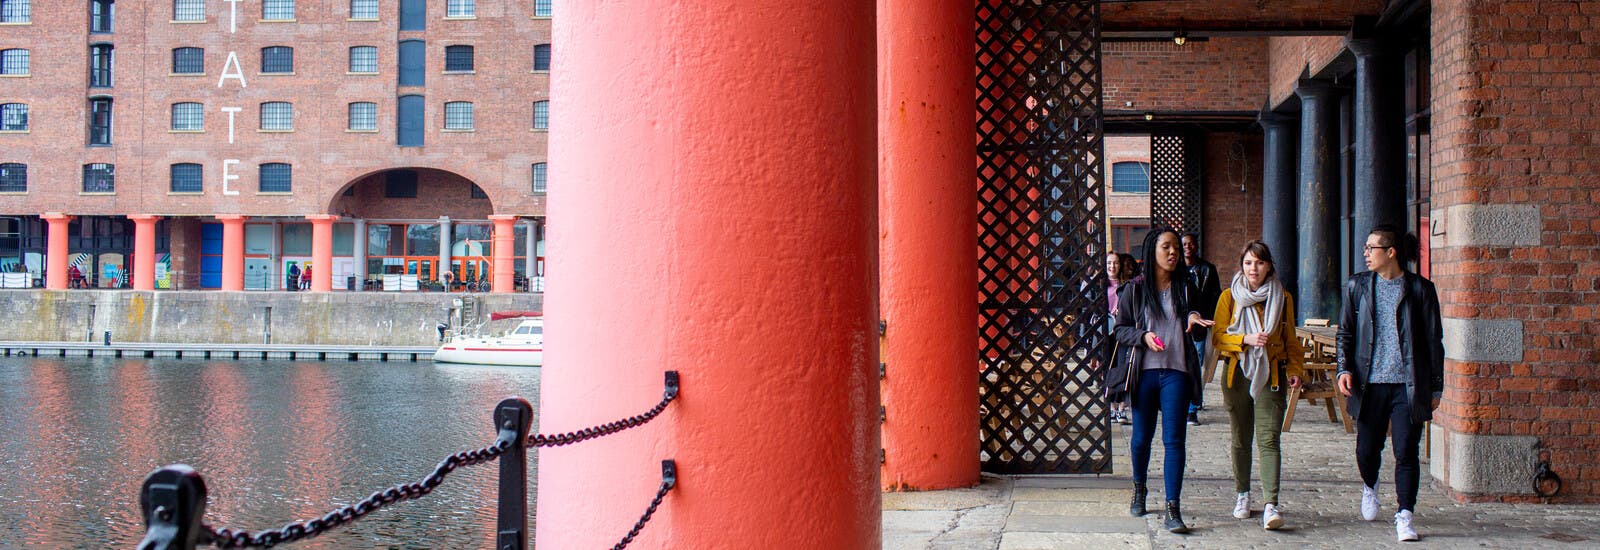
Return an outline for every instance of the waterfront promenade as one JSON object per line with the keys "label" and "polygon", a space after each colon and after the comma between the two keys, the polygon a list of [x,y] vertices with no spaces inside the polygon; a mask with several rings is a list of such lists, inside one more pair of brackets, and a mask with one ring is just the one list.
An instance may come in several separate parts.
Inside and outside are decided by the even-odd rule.
{"label": "waterfront promenade", "polygon": [[[1287,527],[1272,533],[1261,528],[1260,483],[1252,483],[1252,519],[1240,520],[1231,517],[1234,495],[1228,451],[1229,431],[1220,393],[1212,383],[1201,425],[1188,427],[1189,458],[1182,502],[1185,521],[1195,530],[1187,536],[1173,535],[1160,528],[1161,480],[1155,476],[1163,457],[1159,437],[1153,447],[1150,516],[1132,519],[1127,512],[1130,485],[1127,426],[1115,427],[1113,475],[1005,478],[985,475],[981,485],[971,489],[883,494],[884,549],[888,550],[937,549],[981,550],[1189,548],[1194,549],[1303,548],[1365,549],[1398,547],[1392,523],[1394,504],[1392,456],[1386,449],[1383,480],[1379,488],[1383,506],[1377,522],[1361,522],[1357,506],[1361,488],[1354,461],[1354,437],[1323,417],[1320,407],[1303,406],[1291,432],[1283,434],[1282,502]],[[1423,539],[1403,548],[1467,548],[1542,549],[1600,548],[1600,507],[1529,504],[1456,504],[1431,484],[1424,465],[1424,479],[1418,500],[1416,526]]]}

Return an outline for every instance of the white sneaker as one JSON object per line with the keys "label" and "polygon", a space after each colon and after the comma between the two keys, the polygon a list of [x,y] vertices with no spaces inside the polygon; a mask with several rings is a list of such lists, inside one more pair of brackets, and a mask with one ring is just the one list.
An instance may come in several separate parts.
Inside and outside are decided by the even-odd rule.
{"label": "white sneaker", "polygon": [[1250,494],[1247,490],[1246,492],[1237,493],[1236,504],[1233,510],[1233,517],[1240,519],[1247,519],[1251,517],[1250,504]]}
{"label": "white sneaker", "polygon": [[1282,527],[1284,522],[1279,509],[1277,505],[1269,503],[1264,506],[1263,517],[1263,525],[1265,530],[1276,530]]}
{"label": "white sneaker", "polygon": [[1412,512],[1407,510],[1403,510],[1395,514],[1395,524],[1397,536],[1397,540],[1401,542],[1412,541],[1418,541],[1419,537],[1412,525]]}
{"label": "white sneaker", "polygon": [[1373,521],[1377,519],[1379,508],[1379,501],[1375,488],[1363,486],[1362,490],[1361,509],[1362,518],[1366,521]]}

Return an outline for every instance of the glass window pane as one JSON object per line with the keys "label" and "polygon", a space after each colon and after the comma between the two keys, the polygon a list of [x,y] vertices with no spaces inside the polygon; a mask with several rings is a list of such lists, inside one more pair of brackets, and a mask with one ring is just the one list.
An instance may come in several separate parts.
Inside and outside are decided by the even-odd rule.
{"label": "glass window pane", "polygon": [[369,131],[377,129],[376,122],[376,103],[368,102],[357,102],[349,104],[349,120],[348,129],[353,130]]}
{"label": "glass window pane", "polygon": [[337,256],[349,256],[353,255],[354,245],[354,225],[349,223],[336,223],[333,227],[333,243],[332,241],[333,254]]}
{"label": "glass window pane", "polygon": [[4,163],[0,165],[0,192],[27,192],[27,165],[18,163]]}
{"label": "glass window pane", "polygon": [[349,48],[349,72],[356,73],[378,73],[377,48],[373,46],[357,46]]}
{"label": "glass window pane", "polygon": [[259,166],[259,192],[292,192],[292,170],[290,164],[276,163],[270,163]]}
{"label": "glass window pane", "polygon": [[445,56],[446,54],[445,67],[445,71],[470,71],[474,70],[474,50],[472,46],[462,45],[446,46]]}
{"label": "glass window pane", "polygon": [[0,131],[25,131],[29,129],[28,124],[29,105],[20,103],[8,103],[0,106]]}
{"label": "glass window pane", "polygon": [[111,87],[112,83],[113,46],[108,44],[98,44],[90,46],[90,87]]}
{"label": "glass window pane", "polygon": [[270,254],[274,239],[273,226],[269,224],[245,224],[245,253],[252,255],[265,255]]}
{"label": "glass window pane", "polygon": [[534,70],[539,71],[546,71],[550,70],[551,62],[551,44],[540,44],[535,46],[534,53]]}
{"label": "glass window pane", "polygon": [[0,2],[0,22],[7,23],[25,23],[31,21],[31,6],[29,0],[4,0]]}
{"label": "glass window pane", "polygon": [[172,105],[172,114],[171,129],[182,131],[198,131],[203,129],[203,109],[202,104],[193,102],[185,102]]}
{"label": "glass window pane", "polygon": [[355,19],[378,19],[378,0],[352,0],[350,8],[350,18]]}
{"label": "glass window pane", "polygon": [[295,8],[294,0],[263,0],[263,13],[262,18],[265,20],[291,20],[295,18],[294,12]]}
{"label": "glass window pane", "polygon": [[264,130],[293,130],[293,107],[291,103],[285,102],[268,102],[262,104],[260,110],[260,128]]}
{"label": "glass window pane", "polygon": [[0,51],[0,74],[11,75],[24,75],[29,74],[30,51],[26,49],[6,49]]}
{"label": "glass window pane", "polygon": [[1112,192],[1148,193],[1150,176],[1148,163],[1138,162],[1119,162],[1112,165],[1113,178],[1112,183]]}
{"label": "glass window pane", "polygon": [[114,165],[103,163],[84,164],[83,171],[83,192],[115,192],[114,175]]}
{"label": "glass window pane", "polygon": [[312,252],[312,225],[308,223],[289,223],[282,225],[282,235],[283,249],[282,256],[310,256]]}
{"label": "glass window pane", "polygon": [[470,17],[475,16],[475,0],[448,0],[446,17]]}
{"label": "glass window pane", "polygon": [[170,172],[170,191],[175,193],[186,192],[199,192],[203,191],[202,180],[202,165],[193,163],[172,164]]}
{"label": "glass window pane", "polygon": [[90,7],[90,33],[113,33],[114,5],[111,0],[91,0]]}
{"label": "glass window pane", "polygon": [[196,47],[184,47],[173,49],[173,65],[172,72],[176,74],[200,74],[204,72],[203,53],[203,49]]}
{"label": "glass window pane", "polygon": [[439,252],[439,226],[435,224],[412,224],[407,226],[406,239],[406,254],[413,256],[437,256]]}
{"label": "glass window pane", "polygon": [[[386,225],[369,225],[367,228],[367,254],[370,256],[382,256],[389,255],[391,233],[390,226]],[[369,270],[369,273],[378,273],[381,271]]]}
{"label": "glass window pane", "polygon": [[173,19],[176,21],[205,21],[205,0],[175,0],[174,5],[174,15]]}
{"label": "glass window pane", "polygon": [[469,130],[473,129],[473,103],[469,102],[449,102],[445,104],[445,129],[456,130]]}
{"label": "glass window pane", "polygon": [[534,103],[533,124],[533,129],[549,129],[549,101],[540,101]]}
{"label": "glass window pane", "polygon": [[112,100],[108,98],[98,98],[90,100],[90,126],[89,145],[111,145],[112,131]]}
{"label": "glass window pane", "polygon": [[552,0],[535,0],[535,16],[542,17],[550,17],[552,14]]}
{"label": "glass window pane", "polygon": [[293,63],[293,48],[284,46],[274,46],[262,48],[262,58],[261,73],[290,73],[294,72]]}
{"label": "glass window pane", "polygon": [[537,163],[532,165],[532,185],[533,193],[546,193],[546,187],[547,167],[546,163]]}

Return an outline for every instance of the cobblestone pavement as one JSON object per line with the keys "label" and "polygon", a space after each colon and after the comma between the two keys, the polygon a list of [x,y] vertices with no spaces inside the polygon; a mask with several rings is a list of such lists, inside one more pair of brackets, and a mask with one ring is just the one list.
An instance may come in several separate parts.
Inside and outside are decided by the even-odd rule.
{"label": "cobblestone pavement", "polygon": [[[1366,522],[1359,518],[1360,483],[1354,460],[1354,436],[1328,420],[1321,407],[1301,406],[1292,432],[1282,434],[1283,464],[1280,503],[1287,523],[1282,530],[1262,530],[1260,483],[1252,482],[1253,518],[1244,521],[1231,517],[1234,495],[1228,451],[1229,431],[1221,397],[1214,384],[1208,386],[1208,408],[1201,413],[1202,426],[1188,428],[1189,457],[1182,502],[1186,522],[1194,529],[1190,535],[1172,535],[1161,528],[1162,481],[1157,477],[1162,453],[1158,434],[1152,459],[1150,516],[1135,519],[1126,514],[1131,480],[1127,454],[1128,426],[1117,426],[1114,435],[1114,474],[1103,476],[985,477],[979,486],[971,489],[883,494],[884,545],[886,549],[977,549],[1020,550],[1054,548],[1339,548],[1343,549],[1397,547],[1392,521],[1396,508],[1392,477],[1392,455],[1386,454],[1379,494],[1383,505],[1378,521]],[[1600,507],[1505,504],[1456,504],[1431,485],[1425,461],[1415,523],[1422,540],[1404,548],[1593,548],[1600,549]]]}

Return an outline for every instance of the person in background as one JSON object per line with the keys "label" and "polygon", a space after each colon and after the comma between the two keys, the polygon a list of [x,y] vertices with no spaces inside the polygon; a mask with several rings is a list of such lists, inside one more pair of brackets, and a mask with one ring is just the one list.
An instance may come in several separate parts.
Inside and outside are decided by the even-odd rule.
{"label": "person in background", "polygon": [[[1200,239],[1197,233],[1189,232],[1182,236],[1182,246],[1185,264],[1198,292],[1194,307],[1209,319],[1214,312],[1220,292],[1217,267],[1200,257]],[[1204,408],[1204,385],[1207,381],[1201,378],[1201,390],[1194,394],[1194,401],[1189,405],[1187,423],[1191,425],[1199,425],[1198,411]],[[1207,339],[1194,344],[1200,357],[1206,357]],[[1203,369],[1211,365],[1201,365]]]}
{"label": "person in background", "polygon": [[1391,437],[1395,459],[1395,482],[1399,511],[1394,515],[1397,541],[1419,541],[1413,522],[1420,475],[1419,448],[1425,422],[1430,421],[1442,395],[1444,354],[1439,303],[1434,283],[1405,269],[1403,261],[1414,256],[1415,240],[1394,226],[1383,224],[1371,229],[1362,252],[1368,271],[1352,275],[1345,287],[1343,309],[1336,337],[1339,392],[1348,398],[1348,410],[1357,423],[1356,459],[1363,484],[1360,509],[1364,521],[1375,521],[1380,507],[1377,490],[1385,436]]}
{"label": "person in background", "polygon": [[1260,474],[1264,501],[1262,523],[1265,530],[1278,530],[1284,523],[1278,500],[1281,459],[1280,439],[1287,403],[1287,389],[1301,386],[1304,363],[1304,352],[1295,333],[1293,296],[1287,292],[1277,278],[1271,253],[1266,244],[1257,240],[1246,244],[1240,258],[1240,271],[1234,275],[1229,288],[1221,293],[1216,308],[1207,364],[1213,364],[1220,357],[1226,361],[1221,386],[1232,435],[1231,454],[1236,495],[1233,517],[1246,520],[1251,516],[1250,495],[1252,435],[1259,450]]}
{"label": "person in background", "polygon": [[1162,471],[1165,489],[1166,529],[1173,533],[1186,533],[1190,530],[1181,517],[1181,491],[1186,462],[1186,411],[1194,392],[1200,389],[1200,361],[1195,347],[1185,342],[1208,338],[1213,323],[1192,308],[1197,294],[1182,263],[1178,233],[1169,229],[1158,229],[1146,235],[1143,248],[1147,273],[1139,282],[1125,285],[1119,291],[1115,336],[1118,345],[1132,354],[1127,361],[1118,356],[1108,371],[1108,387],[1114,396],[1130,392],[1133,417],[1130,445],[1134,485],[1130,505],[1130,515],[1144,516],[1151,445],[1159,413],[1165,450]]}
{"label": "person in background", "polygon": [[289,291],[295,291],[299,289],[301,272],[300,268],[296,262],[290,262],[286,274],[286,281],[285,288]]}
{"label": "person in background", "polygon": [[[1114,332],[1115,326],[1115,317],[1118,305],[1117,292],[1120,286],[1126,282],[1124,275],[1128,271],[1121,266],[1122,254],[1114,252],[1107,252],[1105,265],[1107,277],[1106,291],[1110,316],[1107,321],[1108,332]],[[1125,399],[1112,399],[1108,387],[1105,395],[1111,407],[1110,420],[1115,423],[1124,424],[1128,423]]]}

